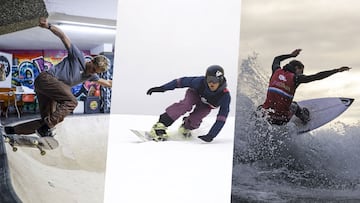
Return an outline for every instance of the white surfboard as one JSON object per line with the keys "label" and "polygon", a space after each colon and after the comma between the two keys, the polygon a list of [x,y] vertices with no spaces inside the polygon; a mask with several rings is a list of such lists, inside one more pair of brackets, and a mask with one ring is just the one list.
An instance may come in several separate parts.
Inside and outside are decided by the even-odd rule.
{"label": "white surfboard", "polygon": [[353,103],[354,99],[350,98],[330,97],[322,98],[306,100],[298,102],[299,106],[303,108],[304,107],[308,108],[310,113],[310,120],[305,126],[300,119],[295,116],[292,117],[289,123],[291,122],[295,124],[297,128],[297,131],[299,134],[311,131],[322,126],[331,121],[340,115],[347,110],[349,106]]}

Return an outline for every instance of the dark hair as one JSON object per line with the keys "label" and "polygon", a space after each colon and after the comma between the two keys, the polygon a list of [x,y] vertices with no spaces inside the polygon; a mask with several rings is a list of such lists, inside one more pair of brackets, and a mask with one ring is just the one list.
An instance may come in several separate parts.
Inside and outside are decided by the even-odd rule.
{"label": "dark hair", "polygon": [[302,64],[303,63],[297,60],[293,60],[288,63],[295,67],[297,66],[301,68],[304,68],[304,65]]}
{"label": "dark hair", "polygon": [[296,71],[296,67],[303,68],[304,68],[304,65],[302,64],[303,63],[297,60],[293,60],[291,61],[287,64],[285,65],[283,69],[287,71],[289,71],[293,73],[297,72]]}

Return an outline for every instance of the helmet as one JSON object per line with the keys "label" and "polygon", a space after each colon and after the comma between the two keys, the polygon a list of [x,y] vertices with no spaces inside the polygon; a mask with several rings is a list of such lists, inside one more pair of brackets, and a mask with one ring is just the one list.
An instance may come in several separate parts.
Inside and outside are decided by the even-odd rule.
{"label": "helmet", "polygon": [[209,82],[220,83],[221,85],[224,81],[224,71],[222,67],[218,65],[212,65],[207,68],[205,78],[206,76],[206,81]]}

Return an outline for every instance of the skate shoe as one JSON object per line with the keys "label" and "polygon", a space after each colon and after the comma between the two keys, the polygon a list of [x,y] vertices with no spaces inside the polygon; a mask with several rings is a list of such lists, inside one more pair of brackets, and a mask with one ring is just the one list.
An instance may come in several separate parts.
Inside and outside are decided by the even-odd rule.
{"label": "skate shoe", "polygon": [[50,128],[45,124],[44,123],[41,127],[36,130],[36,134],[40,137],[53,137],[54,135],[51,128]]}
{"label": "skate shoe", "polygon": [[159,122],[155,124],[154,125],[151,130],[150,133],[150,137],[155,141],[166,141],[168,137],[167,131],[166,133],[167,127],[162,123]]}
{"label": "skate shoe", "polygon": [[183,123],[179,128],[178,130],[180,134],[181,134],[186,138],[192,137],[191,136],[191,130],[185,128]]}
{"label": "skate shoe", "polygon": [[15,134],[15,130],[13,126],[6,126],[4,127],[5,133],[6,134]]}
{"label": "skate shoe", "polygon": [[308,121],[310,121],[310,113],[308,109],[306,108],[302,108],[302,113],[300,118],[304,125],[307,124]]}

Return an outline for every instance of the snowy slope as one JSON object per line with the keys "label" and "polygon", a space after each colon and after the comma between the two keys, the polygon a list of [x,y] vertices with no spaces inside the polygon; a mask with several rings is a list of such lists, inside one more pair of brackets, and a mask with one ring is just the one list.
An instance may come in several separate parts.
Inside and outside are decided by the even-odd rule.
{"label": "snowy slope", "polygon": [[[221,133],[216,137],[212,143],[205,143],[198,139],[191,141],[181,141],[149,142],[141,143],[139,138],[132,134],[132,132],[128,129],[149,130],[154,123],[158,120],[158,116],[120,115],[111,115],[110,127],[105,197],[105,202],[130,202],[135,203],[139,202],[176,203],[192,203],[205,202],[209,203],[230,202],[231,186],[232,155],[233,149],[233,135],[234,117],[229,118]],[[208,129],[213,123],[215,118],[211,117],[204,120],[200,128],[194,132],[197,135],[206,134]],[[169,128],[169,132],[175,132],[180,124],[178,120]]]}

